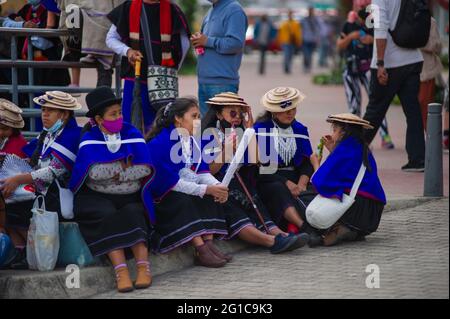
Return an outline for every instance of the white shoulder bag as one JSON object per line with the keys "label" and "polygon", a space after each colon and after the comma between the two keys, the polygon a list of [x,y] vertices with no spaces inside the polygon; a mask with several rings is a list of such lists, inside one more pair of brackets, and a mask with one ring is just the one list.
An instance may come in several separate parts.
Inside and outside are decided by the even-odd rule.
{"label": "white shoulder bag", "polygon": [[350,195],[344,194],[342,200],[334,198],[328,198],[324,197],[319,194],[314,199],[308,206],[306,210],[306,219],[310,225],[318,229],[327,229],[334,225],[350,208],[354,204],[356,195],[366,172],[366,168],[364,164],[362,164],[352,188]]}

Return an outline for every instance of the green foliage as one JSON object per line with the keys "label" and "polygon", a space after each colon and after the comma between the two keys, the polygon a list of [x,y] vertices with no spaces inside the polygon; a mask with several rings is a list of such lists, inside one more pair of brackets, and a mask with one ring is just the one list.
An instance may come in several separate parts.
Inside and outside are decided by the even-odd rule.
{"label": "green foliage", "polygon": [[[185,14],[190,27],[193,33],[196,23],[196,11],[197,13],[199,8],[197,0],[179,0],[178,3]],[[182,68],[179,74],[195,74],[195,70],[197,61],[192,49],[189,51]]]}

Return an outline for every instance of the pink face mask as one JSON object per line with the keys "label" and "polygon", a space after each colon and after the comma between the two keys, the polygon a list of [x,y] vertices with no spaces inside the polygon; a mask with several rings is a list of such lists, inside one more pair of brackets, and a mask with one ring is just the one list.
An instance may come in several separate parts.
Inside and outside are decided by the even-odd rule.
{"label": "pink face mask", "polygon": [[123,117],[117,119],[112,121],[104,120],[102,124],[102,125],[105,129],[111,133],[115,134],[120,132],[122,130],[123,124]]}

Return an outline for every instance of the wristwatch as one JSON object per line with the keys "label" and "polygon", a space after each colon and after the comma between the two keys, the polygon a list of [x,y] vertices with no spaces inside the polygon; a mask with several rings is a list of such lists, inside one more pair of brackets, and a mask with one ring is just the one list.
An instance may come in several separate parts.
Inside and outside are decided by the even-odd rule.
{"label": "wristwatch", "polygon": [[385,65],[384,60],[377,60],[377,64],[376,62],[377,67],[384,67]]}

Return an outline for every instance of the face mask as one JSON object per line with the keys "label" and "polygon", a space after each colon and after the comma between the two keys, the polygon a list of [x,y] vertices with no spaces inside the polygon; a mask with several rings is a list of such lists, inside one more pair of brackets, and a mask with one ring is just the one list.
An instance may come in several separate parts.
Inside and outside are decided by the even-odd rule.
{"label": "face mask", "polygon": [[28,2],[27,0],[28,4],[33,5],[31,6],[36,6],[40,4],[41,2],[41,0],[28,0]]}
{"label": "face mask", "polygon": [[54,134],[56,132],[63,126],[64,122],[60,119],[58,119],[55,124],[51,127],[47,129],[48,128],[44,128],[44,130],[51,134]]}
{"label": "face mask", "polygon": [[112,121],[104,120],[102,124],[103,127],[109,132],[114,134],[118,133],[122,130],[123,124],[123,117],[117,119]]}

